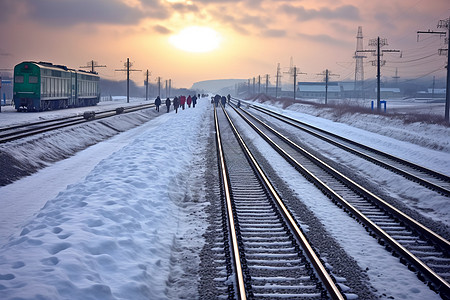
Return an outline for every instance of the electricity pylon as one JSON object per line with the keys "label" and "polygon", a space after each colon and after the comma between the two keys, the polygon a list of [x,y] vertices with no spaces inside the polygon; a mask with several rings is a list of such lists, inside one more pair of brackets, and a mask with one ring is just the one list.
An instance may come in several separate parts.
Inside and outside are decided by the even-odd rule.
{"label": "electricity pylon", "polygon": [[356,61],[355,68],[355,74],[354,91],[357,98],[365,98],[364,95],[364,76],[363,59],[367,57],[366,56],[361,54],[362,51],[363,53],[363,41],[362,26],[359,26],[358,29],[357,38],[357,42],[355,54],[353,57]]}
{"label": "electricity pylon", "polygon": [[381,48],[387,45],[388,45],[387,40],[386,38],[382,38],[382,40],[379,36],[377,39],[371,39],[369,42],[369,46],[374,46],[378,48],[375,50],[363,50],[358,52],[369,52],[373,54],[371,55],[377,56],[377,60],[376,61],[372,61],[372,65],[377,67],[377,112],[381,111],[380,91],[381,73],[381,66],[383,66],[386,62],[385,60],[381,60],[381,55],[382,57],[384,53],[391,52],[400,52],[400,50],[391,50],[385,49],[381,50]]}

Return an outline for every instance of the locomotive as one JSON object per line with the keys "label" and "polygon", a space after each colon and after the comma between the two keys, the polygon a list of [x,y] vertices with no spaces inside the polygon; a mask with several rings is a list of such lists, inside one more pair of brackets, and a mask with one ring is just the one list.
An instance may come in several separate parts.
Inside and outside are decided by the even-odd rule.
{"label": "locomotive", "polygon": [[97,73],[71,69],[61,65],[53,65],[52,63],[44,62],[25,61],[16,65],[14,69],[14,77],[13,98],[16,111],[41,111],[67,108],[71,107],[90,106],[96,105],[100,100],[99,77]]}

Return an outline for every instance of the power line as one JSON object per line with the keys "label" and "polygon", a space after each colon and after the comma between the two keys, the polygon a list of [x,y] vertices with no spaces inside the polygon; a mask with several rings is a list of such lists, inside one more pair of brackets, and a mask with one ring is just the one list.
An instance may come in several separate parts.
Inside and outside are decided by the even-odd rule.
{"label": "power line", "polygon": [[432,30],[424,31],[417,31],[418,37],[420,33],[421,34],[430,34],[442,36],[443,35],[447,37],[447,49],[438,49],[439,55],[443,55],[444,52],[447,52],[447,74],[446,93],[445,116],[445,120],[449,123],[450,107],[450,52],[450,16],[448,19],[440,20],[438,23],[437,28],[443,28],[447,31],[430,31]]}
{"label": "power line", "polygon": [[95,73],[95,68],[106,67],[106,65],[98,65],[98,63],[93,60],[92,59],[89,63],[88,61],[86,66],[80,66],[80,68],[90,68],[92,73],[98,74],[97,73],[96,71]]}
{"label": "power line", "polygon": [[377,37],[377,39],[371,39],[369,42],[369,46],[374,46],[378,48],[375,50],[363,50],[358,52],[367,52],[372,53],[372,54],[377,56],[377,60],[376,61],[372,61],[372,65],[377,67],[377,111],[380,112],[381,108],[380,92],[381,88],[380,84],[381,78],[381,66],[385,64],[386,62],[385,60],[381,60],[381,56],[385,53],[398,52],[400,52],[400,50],[385,49],[380,49],[383,47],[387,45],[388,45],[387,39],[383,38]]}

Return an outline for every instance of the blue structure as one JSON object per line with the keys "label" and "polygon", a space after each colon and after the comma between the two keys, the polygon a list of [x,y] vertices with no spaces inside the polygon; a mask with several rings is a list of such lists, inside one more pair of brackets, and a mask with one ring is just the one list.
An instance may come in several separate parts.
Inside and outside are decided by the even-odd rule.
{"label": "blue structure", "polygon": [[[384,105],[384,111],[386,114],[386,102],[387,101],[384,100],[380,101],[380,105]],[[372,99],[371,104],[371,109],[374,110],[374,102]]]}

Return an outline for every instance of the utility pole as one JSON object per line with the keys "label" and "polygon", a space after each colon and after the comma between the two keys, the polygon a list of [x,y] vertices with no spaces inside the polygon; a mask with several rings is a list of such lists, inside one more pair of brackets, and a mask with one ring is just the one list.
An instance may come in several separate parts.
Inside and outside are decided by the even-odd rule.
{"label": "utility pole", "polygon": [[338,76],[340,75],[331,74],[331,73],[327,68],[326,70],[319,74],[316,75],[324,75],[325,87],[325,105],[327,105],[328,91],[328,87],[329,77],[332,76]]}
{"label": "utility pole", "polygon": [[293,69],[294,85],[294,100],[296,99],[296,95],[297,83],[297,75],[305,74],[305,75],[308,73],[298,72],[297,72],[298,70],[296,66],[295,65]]}
{"label": "utility pole", "polygon": [[156,96],[160,96],[161,82],[161,77],[158,77],[157,79],[158,91],[158,95]]}
{"label": "utility pole", "polygon": [[171,91],[171,87],[172,83],[170,78],[169,81],[169,92],[167,97],[171,98],[170,97]]}
{"label": "utility pole", "polygon": [[388,49],[381,50],[382,47],[388,45],[386,37],[382,39],[378,36],[377,39],[371,39],[369,42],[369,46],[376,46],[378,50],[367,50],[355,51],[358,52],[369,52],[377,56],[377,60],[376,61],[372,61],[372,65],[377,67],[377,112],[381,111],[380,89],[381,83],[380,85],[381,79],[381,66],[385,64],[386,62],[385,60],[381,61],[381,57],[384,53],[391,52],[400,52],[400,50],[386,50]]}
{"label": "utility pole", "polygon": [[251,86],[250,88],[251,84],[251,79],[248,79],[248,94],[251,95]]}
{"label": "utility pole", "polygon": [[280,82],[280,63],[278,63],[276,77],[276,89],[275,98],[278,98],[278,89]]}
{"label": "utility pole", "polygon": [[434,99],[435,87],[435,76],[433,76],[432,92],[432,99]]}
{"label": "utility pole", "polygon": [[447,35],[447,49],[439,49],[439,55],[443,55],[444,52],[447,52],[447,70],[446,93],[445,114],[445,118],[446,122],[449,122],[450,97],[450,54],[449,56],[450,48],[450,16],[448,19],[440,20],[437,26],[437,28],[444,28],[448,30],[446,31],[417,31],[418,36],[419,38],[419,34],[432,34]]}
{"label": "utility pole", "polygon": [[93,60],[89,61],[91,62],[87,62],[86,66],[80,66],[80,68],[89,68],[91,69],[91,73],[97,74],[97,71],[96,73],[95,68],[106,67],[106,65],[98,65],[98,63]]}
{"label": "utility pole", "polygon": [[149,77],[150,73],[148,69],[147,68],[146,75],[145,85],[146,87],[146,102],[148,99],[148,93]]}
{"label": "utility pole", "polygon": [[114,71],[126,71],[127,73],[127,103],[129,103],[129,73],[132,71],[143,71],[141,70],[131,69],[129,68],[133,65],[129,62],[129,58],[127,58],[127,62],[124,65],[126,69],[117,69]]}
{"label": "utility pole", "polygon": [[265,91],[266,95],[268,95],[268,90],[269,78],[269,74],[266,74],[266,93]]}
{"label": "utility pole", "polygon": [[291,74],[292,77],[293,75],[294,81],[294,86],[293,84],[294,90],[294,100],[296,99],[296,95],[297,79],[297,75],[303,74],[307,74],[308,73],[298,72],[298,68],[295,66],[293,66],[292,56],[291,58],[291,65],[289,71],[284,73]]}
{"label": "utility pole", "polygon": [[258,94],[262,93],[261,92],[260,90],[261,88],[261,77],[262,76],[258,75]]}
{"label": "utility pole", "polygon": [[298,67],[294,66],[294,75],[293,73],[294,81],[294,102],[296,98],[296,89],[297,73],[297,68]]}
{"label": "utility pole", "polygon": [[253,96],[255,93],[255,77],[253,77]]}
{"label": "utility pole", "polygon": [[168,96],[168,80],[165,80],[165,93],[167,99]]}

